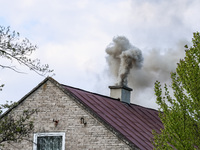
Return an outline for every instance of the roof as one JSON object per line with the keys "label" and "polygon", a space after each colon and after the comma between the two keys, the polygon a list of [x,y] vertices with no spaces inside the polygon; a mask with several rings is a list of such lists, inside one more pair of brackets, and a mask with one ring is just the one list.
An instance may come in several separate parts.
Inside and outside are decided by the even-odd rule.
{"label": "roof", "polygon": [[41,86],[48,81],[50,81],[56,85],[60,89],[67,94],[73,97],[75,101],[80,103],[88,110],[98,119],[102,121],[106,127],[113,131],[119,137],[123,140],[128,141],[130,146],[135,146],[141,149],[153,149],[152,139],[153,137],[152,130],[159,131],[163,126],[158,116],[159,111],[152,109],[143,107],[138,105],[125,103],[113,98],[106,96],[90,92],[80,89],[61,84],[52,78],[51,77],[47,77],[32,90],[21,99],[18,101],[17,105],[15,105],[0,116],[0,120],[2,118],[26,99],[30,95],[34,92]]}
{"label": "roof", "polygon": [[137,105],[124,103],[116,99],[105,96],[99,94],[93,93],[80,89],[64,85],[62,85],[63,88],[68,91],[82,103],[88,107],[93,111],[95,112],[95,114],[103,120],[118,132],[125,138],[130,142],[137,146],[140,149],[153,149],[152,138],[153,138],[152,131],[153,129],[157,131],[164,127],[163,126],[160,119],[159,120],[158,111],[153,109],[147,108]]}

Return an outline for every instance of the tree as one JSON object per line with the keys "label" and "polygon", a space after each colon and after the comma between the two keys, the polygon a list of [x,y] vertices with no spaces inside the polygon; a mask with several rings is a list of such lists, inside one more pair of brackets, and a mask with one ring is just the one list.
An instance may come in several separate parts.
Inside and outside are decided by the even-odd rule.
{"label": "tree", "polygon": [[[0,116],[0,147],[2,147],[4,146],[4,142],[6,142],[9,144],[11,144],[11,142],[19,142],[23,140],[28,140],[29,135],[33,132],[34,127],[33,122],[32,120],[29,120],[32,114],[36,112],[38,110],[34,109],[31,109],[33,110],[23,110],[22,114],[17,116],[16,115],[12,113],[8,115],[4,115],[4,114]],[[13,103],[11,104],[7,104],[1,105],[0,110],[1,111],[0,113],[2,113],[2,108],[10,108],[10,109],[17,105],[17,103]]]}
{"label": "tree", "polygon": [[[0,55],[1,59],[9,60],[11,65],[12,64],[18,62],[18,64],[23,65],[27,67],[38,74],[44,76],[49,73],[53,72],[53,70],[50,70],[48,64],[42,65],[41,64],[39,59],[33,59],[30,57],[33,51],[34,52],[37,48],[38,47],[29,42],[30,41],[26,38],[22,39],[19,33],[14,31],[11,31],[9,26],[6,28],[2,26],[0,26]],[[6,114],[2,114],[3,112],[2,110],[6,108],[6,109],[10,109],[14,108],[17,104],[18,103],[11,103],[13,104],[6,103],[8,104],[0,105],[0,147],[3,146],[4,141],[5,142],[19,142],[22,140],[27,138],[29,134],[33,131],[34,126],[33,125],[33,121],[29,120],[31,115],[37,111],[38,110],[23,110],[22,114],[16,117],[13,113]],[[3,65],[1,61],[0,68],[5,69],[10,69],[16,72],[21,73],[16,66],[4,64]],[[3,83],[1,86],[0,84],[0,91],[1,91],[4,85]]]}
{"label": "tree", "polygon": [[173,91],[173,96],[170,95],[169,88],[165,83],[164,90],[164,95],[162,92],[161,82],[156,81],[155,86],[155,94],[157,97],[157,103],[159,106],[159,111],[160,111],[159,115],[164,127],[160,132],[160,133],[153,131],[154,136],[154,140],[153,142],[155,149],[170,149],[185,150],[200,149],[200,36],[199,32],[193,33],[193,38],[192,40],[193,46],[189,48],[186,44],[185,49],[186,47],[185,54],[185,58],[180,60],[178,64],[175,72],[171,73],[172,84],[171,87]]}
{"label": "tree", "polygon": [[[29,68],[29,69],[34,71],[40,75],[47,75],[45,74],[50,73],[54,70],[50,70],[48,64],[42,65],[41,64],[39,59],[31,59],[30,56],[34,50],[35,51],[37,48],[37,46],[33,45],[29,41],[27,38],[23,39],[20,38],[20,34],[19,33],[14,31],[12,32],[9,27],[6,28],[2,26],[0,26],[0,54],[1,58],[6,59],[12,61],[10,62],[17,61],[20,65],[24,65]],[[15,66],[0,64],[0,67],[4,69],[5,68],[11,69],[17,72],[20,72]]]}

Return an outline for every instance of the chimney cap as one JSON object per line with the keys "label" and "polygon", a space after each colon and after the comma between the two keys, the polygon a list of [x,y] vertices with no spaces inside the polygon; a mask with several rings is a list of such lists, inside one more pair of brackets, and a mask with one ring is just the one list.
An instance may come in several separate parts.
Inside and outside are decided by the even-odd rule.
{"label": "chimney cap", "polygon": [[126,89],[124,90],[132,91],[132,89],[126,86],[117,85],[115,86],[109,86],[110,89]]}

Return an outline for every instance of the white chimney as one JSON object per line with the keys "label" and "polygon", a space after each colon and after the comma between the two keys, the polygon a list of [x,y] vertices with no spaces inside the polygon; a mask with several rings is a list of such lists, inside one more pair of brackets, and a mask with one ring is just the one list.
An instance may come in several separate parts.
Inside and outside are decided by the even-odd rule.
{"label": "white chimney", "polygon": [[120,101],[125,102],[129,104],[130,104],[130,100],[131,94],[132,89],[126,86],[109,86],[110,90],[110,97],[118,99],[120,99]]}

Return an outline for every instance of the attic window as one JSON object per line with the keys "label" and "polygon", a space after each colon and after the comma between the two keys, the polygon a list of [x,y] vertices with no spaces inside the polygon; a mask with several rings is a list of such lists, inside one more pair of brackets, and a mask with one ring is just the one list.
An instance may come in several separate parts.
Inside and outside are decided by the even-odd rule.
{"label": "attic window", "polygon": [[65,133],[63,132],[54,132],[50,133],[35,133],[34,135],[34,139],[33,150],[65,150]]}

